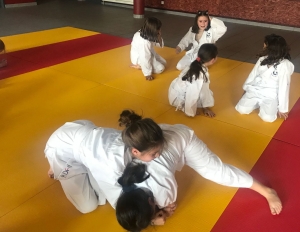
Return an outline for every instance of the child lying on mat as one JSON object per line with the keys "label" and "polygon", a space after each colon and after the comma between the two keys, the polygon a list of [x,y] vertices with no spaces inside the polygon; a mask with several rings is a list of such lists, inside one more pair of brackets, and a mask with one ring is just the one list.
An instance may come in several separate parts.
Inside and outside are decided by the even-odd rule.
{"label": "child lying on mat", "polygon": [[7,64],[7,60],[5,52],[5,46],[4,42],[0,39],[0,68],[6,66]]}

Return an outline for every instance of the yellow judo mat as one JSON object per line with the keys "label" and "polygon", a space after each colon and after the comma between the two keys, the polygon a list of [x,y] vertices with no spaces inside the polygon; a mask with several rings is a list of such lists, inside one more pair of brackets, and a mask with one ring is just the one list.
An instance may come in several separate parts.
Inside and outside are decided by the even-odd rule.
{"label": "yellow judo mat", "polygon": [[[43,152],[47,139],[55,130],[66,122],[81,119],[92,120],[97,126],[118,128],[118,120],[120,112],[127,107],[146,117],[152,117],[157,123],[184,124],[194,129],[196,133],[225,163],[229,163],[249,172],[281,124],[281,119],[271,123],[263,122],[255,112],[246,116],[240,114],[233,108],[243,93],[242,85],[252,68],[253,64],[220,58],[209,70],[211,78],[211,89],[214,93],[215,101],[214,111],[217,115],[213,119],[202,116],[191,118],[169,106],[167,93],[170,84],[180,73],[175,67],[182,55],[176,55],[174,49],[165,47],[157,50],[168,62],[166,69],[161,75],[155,75],[155,81],[146,81],[141,71],[130,68],[130,44],[106,51],[0,80],[1,118],[0,151],[0,232],[35,232],[39,231],[48,232],[58,231],[75,232],[87,231],[91,232],[102,231],[113,232],[124,231],[117,223],[114,210],[110,205],[100,206],[94,211],[88,214],[81,214],[66,198],[59,182],[48,178],[47,173],[49,166]],[[168,219],[164,226],[149,227],[146,231],[169,232],[206,232],[210,231],[238,189],[221,186],[204,179],[186,166],[181,172],[176,173],[179,188],[178,207],[174,215]],[[97,33],[74,28],[67,27],[57,29],[1,38],[6,43],[8,52],[89,36]],[[290,100],[290,109],[299,98],[300,74],[294,73],[292,77]]]}

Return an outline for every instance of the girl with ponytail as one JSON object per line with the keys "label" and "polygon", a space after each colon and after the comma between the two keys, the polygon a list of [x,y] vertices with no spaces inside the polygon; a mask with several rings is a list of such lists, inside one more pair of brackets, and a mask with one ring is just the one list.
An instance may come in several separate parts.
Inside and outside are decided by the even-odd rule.
{"label": "girl with ponytail", "polygon": [[164,225],[166,218],[170,214],[165,210],[160,210],[155,204],[155,200],[153,194],[149,189],[142,187],[138,187],[137,183],[141,183],[148,179],[151,176],[146,174],[146,165],[140,163],[130,162],[126,167],[124,171],[122,176],[118,179],[118,183],[122,186],[122,193],[119,198],[116,205],[116,216],[119,223],[123,228],[131,232],[138,232],[146,228],[150,225]]}
{"label": "girl with ponytail", "polygon": [[171,105],[176,107],[176,110],[181,110],[187,115],[193,117],[200,114],[199,108],[202,108],[205,116],[210,117],[214,117],[215,113],[208,108],[214,106],[214,100],[212,91],[209,88],[209,82],[210,84],[208,69],[207,67],[215,63],[217,56],[218,52],[217,47],[213,44],[203,44],[200,48],[198,52],[198,57],[192,62],[190,66],[185,68],[175,80],[173,80],[169,88],[169,102]]}

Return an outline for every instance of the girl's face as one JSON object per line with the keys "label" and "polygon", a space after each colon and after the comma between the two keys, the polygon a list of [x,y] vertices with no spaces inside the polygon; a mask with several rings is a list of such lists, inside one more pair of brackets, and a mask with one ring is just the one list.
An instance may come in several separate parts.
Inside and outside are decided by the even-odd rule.
{"label": "girl's face", "polygon": [[140,160],[145,162],[149,162],[160,156],[162,149],[162,147],[156,147],[158,148],[153,148],[146,151],[141,152],[135,148],[132,148],[132,153],[134,157]]}
{"label": "girl's face", "polygon": [[158,31],[158,35],[161,35],[162,30],[161,27]]}
{"label": "girl's face", "polygon": [[207,28],[208,24],[208,17],[206,16],[201,16],[199,17],[198,18],[197,23],[200,30],[203,31]]}
{"label": "girl's face", "polygon": [[268,46],[264,43],[263,48],[264,49]]}
{"label": "girl's face", "polygon": [[217,60],[217,56],[216,58],[214,58],[208,62],[204,64],[207,66],[213,65]]}

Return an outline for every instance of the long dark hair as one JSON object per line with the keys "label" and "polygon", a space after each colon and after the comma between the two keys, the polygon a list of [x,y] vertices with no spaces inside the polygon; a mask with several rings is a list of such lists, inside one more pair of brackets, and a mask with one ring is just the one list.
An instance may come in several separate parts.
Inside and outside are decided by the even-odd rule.
{"label": "long dark hair", "polygon": [[206,81],[207,83],[208,79],[205,73],[204,66],[203,68],[204,63],[208,62],[217,57],[218,51],[218,50],[215,44],[211,44],[207,43],[202,45],[201,46],[198,51],[198,58],[194,61],[191,64],[189,69],[185,75],[182,78],[183,81],[189,81],[191,84],[194,76],[196,81],[199,77],[201,71],[202,72],[204,80],[205,83]]}
{"label": "long dark hair", "polygon": [[158,37],[159,30],[161,29],[162,24],[160,20],[154,17],[148,17],[144,22],[144,24],[140,30],[140,36],[143,38],[152,42],[159,42]]}
{"label": "long dark hair", "polygon": [[122,137],[123,141],[127,147],[131,148],[135,148],[141,152],[146,151],[150,149],[158,147],[163,145],[165,141],[162,130],[151,118],[146,118],[142,119],[142,117],[131,110],[124,110],[120,115],[119,122],[119,126],[126,126],[122,133]]}
{"label": "long dark hair", "polygon": [[286,59],[291,60],[291,57],[289,53],[290,49],[286,42],[286,40],[281,36],[273,34],[265,36],[264,41],[264,42],[266,46],[263,50],[262,52],[261,52],[257,55],[258,57],[267,56],[261,63],[261,65],[270,65],[279,64],[281,60]]}
{"label": "long dark hair", "polygon": [[208,24],[205,30],[206,31],[208,31],[211,27],[211,22],[208,12],[208,10],[203,11],[199,10],[196,14],[196,15],[194,19],[194,23],[192,27],[192,32],[197,34],[198,33],[200,28],[198,26],[198,19],[200,16],[204,16],[207,17],[208,21]]}
{"label": "long dark hair", "polygon": [[123,187],[123,192],[119,198],[116,205],[116,216],[119,223],[123,228],[129,231],[134,232],[138,232],[146,228],[150,225],[152,219],[155,213],[155,208],[149,202],[150,199],[154,203],[154,199],[152,193],[150,196],[147,192],[140,188],[136,188],[135,183],[141,183],[150,176],[146,174],[146,164],[138,164],[132,162],[127,165],[122,176],[119,178],[118,183]]}

